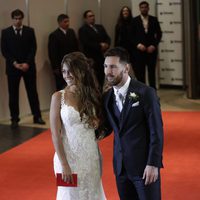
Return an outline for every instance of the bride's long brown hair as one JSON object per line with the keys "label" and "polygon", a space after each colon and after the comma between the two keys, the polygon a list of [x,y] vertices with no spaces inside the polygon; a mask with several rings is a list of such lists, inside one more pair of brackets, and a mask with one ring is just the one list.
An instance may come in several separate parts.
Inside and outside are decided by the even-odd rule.
{"label": "bride's long brown hair", "polygon": [[66,55],[63,57],[62,64],[61,63],[62,69],[64,64],[68,66],[69,67],[69,71],[72,73],[75,78],[76,85],[77,89],[77,94],[79,98],[79,106],[78,104],[81,120],[82,120],[84,116],[88,116],[86,118],[86,122],[88,123],[90,127],[94,127],[94,120],[99,120],[100,124],[102,120],[102,95],[99,89],[99,86],[96,78],[94,74],[92,63],[83,53],[79,52],[74,52]]}

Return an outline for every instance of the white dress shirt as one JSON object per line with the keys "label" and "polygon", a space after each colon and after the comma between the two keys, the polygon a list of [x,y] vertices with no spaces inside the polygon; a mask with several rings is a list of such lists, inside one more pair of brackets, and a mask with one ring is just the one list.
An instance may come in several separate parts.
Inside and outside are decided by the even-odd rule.
{"label": "white dress shirt", "polygon": [[142,20],[144,29],[145,29],[145,33],[148,33],[148,24],[149,18],[148,20],[148,15],[145,17],[141,15],[140,15]]}
{"label": "white dress shirt", "polygon": [[122,108],[123,108],[123,104],[124,104],[128,89],[131,79],[128,75],[128,78],[126,82],[121,88],[117,89],[115,89],[117,88],[113,86],[115,96],[116,102],[116,104],[120,112],[121,112]]}

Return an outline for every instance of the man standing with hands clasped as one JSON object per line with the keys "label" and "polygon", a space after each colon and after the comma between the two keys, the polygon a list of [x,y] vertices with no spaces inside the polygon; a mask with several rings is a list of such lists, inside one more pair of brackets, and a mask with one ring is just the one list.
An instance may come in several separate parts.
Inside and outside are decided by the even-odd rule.
{"label": "man standing with hands clasped", "polygon": [[23,77],[25,86],[27,93],[29,102],[33,116],[33,122],[39,124],[45,124],[45,121],[41,118],[41,114],[36,84],[36,67],[35,63],[36,45],[36,40],[33,28],[28,27],[23,25],[22,22],[24,17],[24,13],[21,10],[17,9],[11,12],[11,17],[13,21],[13,25],[3,30],[2,29],[1,46],[2,53],[6,60],[6,72],[8,80],[9,104],[10,111],[11,117],[11,128],[15,129],[18,127],[18,123],[20,119],[19,116],[19,87],[21,78]]}
{"label": "man standing with hands clasped", "polygon": [[160,168],[162,168],[163,134],[163,125],[159,101],[155,90],[136,80],[130,78],[128,74],[129,70],[129,57],[127,51],[121,47],[116,47],[105,52],[104,70],[107,83],[112,87],[104,94],[104,104],[107,117],[106,129],[108,134],[114,131],[114,157],[113,161],[114,169],[118,191],[121,200],[132,200],[136,199],[143,200],[161,200],[160,179]]}
{"label": "man standing with hands clasped", "polygon": [[149,12],[149,6],[148,2],[144,1],[143,1],[139,3],[140,15],[136,16],[133,20],[133,40],[135,52],[134,59],[135,57],[135,64],[134,62],[136,76],[138,80],[145,83],[145,69],[147,65],[148,73],[148,81],[150,86],[156,89],[156,65],[158,50],[158,45],[161,39],[162,35],[162,33],[157,17],[152,16],[148,14]]}

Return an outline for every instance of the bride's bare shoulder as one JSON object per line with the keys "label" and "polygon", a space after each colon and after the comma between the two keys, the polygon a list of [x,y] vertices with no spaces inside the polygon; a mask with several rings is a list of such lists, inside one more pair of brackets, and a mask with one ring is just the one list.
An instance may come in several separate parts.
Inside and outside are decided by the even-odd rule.
{"label": "bride's bare shoulder", "polygon": [[61,98],[63,91],[61,90],[62,91],[58,91],[52,94],[52,101],[62,100],[61,99]]}

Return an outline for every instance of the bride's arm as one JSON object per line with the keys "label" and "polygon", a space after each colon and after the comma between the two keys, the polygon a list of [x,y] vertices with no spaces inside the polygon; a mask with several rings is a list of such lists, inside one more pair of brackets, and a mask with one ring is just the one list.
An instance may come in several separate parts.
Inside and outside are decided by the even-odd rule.
{"label": "bride's arm", "polygon": [[60,110],[61,104],[61,93],[59,92],[57,92],[52,95],[50,110],[50,125],[52,137],[53,144],[56,152],[61,163],[63,171],[62,174],[62,179],[68,182],[69,181],[73,181],[72,179],[72,175],[71,170],[66,157],[62,141],[61,126]]}

